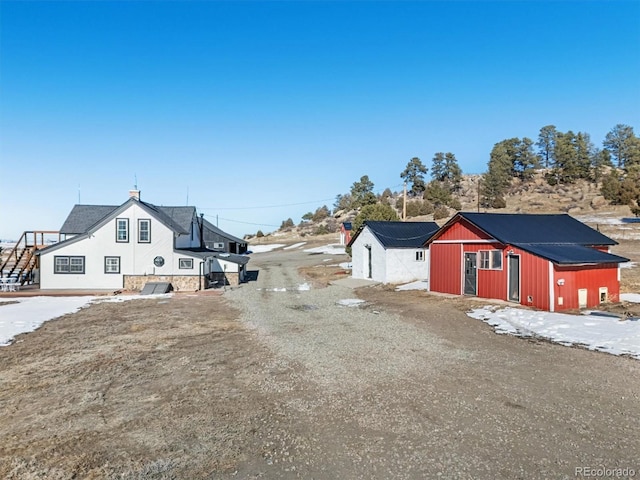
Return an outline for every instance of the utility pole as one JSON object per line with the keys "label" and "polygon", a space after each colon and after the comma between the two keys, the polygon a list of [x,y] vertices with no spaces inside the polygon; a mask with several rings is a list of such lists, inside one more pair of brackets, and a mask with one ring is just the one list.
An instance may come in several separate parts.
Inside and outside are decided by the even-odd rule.
{"label": "utility pole", "polygon": [[405,180],[404,184],[403,199],[403,218],[402,216],[403,221],[406,221],[406,214],[407,194],[407,183]]}

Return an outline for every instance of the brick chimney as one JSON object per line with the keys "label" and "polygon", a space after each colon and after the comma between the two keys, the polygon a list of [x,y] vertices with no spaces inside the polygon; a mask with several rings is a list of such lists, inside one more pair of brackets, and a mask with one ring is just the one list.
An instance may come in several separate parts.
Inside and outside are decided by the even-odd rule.
{"label": "brick chimney", "polygon": [[129,194],[130,198],[133,198],[137,200],[140,200],[140,190],[134,189],[133,189],[129,191]]}

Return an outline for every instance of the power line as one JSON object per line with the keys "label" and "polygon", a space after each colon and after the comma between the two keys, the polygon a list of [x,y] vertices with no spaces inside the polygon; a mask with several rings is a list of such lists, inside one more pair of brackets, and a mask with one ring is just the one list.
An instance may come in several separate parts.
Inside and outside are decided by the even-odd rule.
{"label": "power line", "polygon": [[292,206],[311,204],[316,204],[320,202],[324,202],[334,200],[332,197],[331,199],[327,199],[317,200],[305,202],[295,203],[276,205],[267,205],[248,207],[208,207],[200,208],[200,210],[248,210],[270,208],[276,208]]}
{"label": "power line", "polygon": [[[251,225],[260,226],[265,226],[278,228],[281,226],[277,225],[258,223],[247,222],[230,219],[220,217],[216,216],[217,219],[231,222],[236,223]],[[207,217],[213,217],[210,215],[204,215]]]}

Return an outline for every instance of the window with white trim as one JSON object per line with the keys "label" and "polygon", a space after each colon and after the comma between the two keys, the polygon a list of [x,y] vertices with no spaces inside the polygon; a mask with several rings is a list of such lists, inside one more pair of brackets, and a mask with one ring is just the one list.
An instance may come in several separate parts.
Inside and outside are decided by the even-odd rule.
{"label": "window with white trim", "polygon": [[125,243],[129,241],[129,218],[116,218],[116,241],[119,242]]}
{"label": "window with white trim", "polygon": [[485,270],[502,270],[502,251],[498,250],[487,250],[485,251],[479,251],[479,264],[478,268]]}
{"label": "window with white trim", "polygon": [[54,274],[85,274],[85,256],[54,256]]}
{"label": "window with white trim", "polygon": [[419,250],[415,252],[415,260],[419,262],[424,261],[424,252],[423,250]]}
{"label": "window with white trim", "polygon": [[150,243],[151,241],[150,235],[151,219],[138,219],[138,243]]}
{"label": "window with white trim", "polygon": [[179,258],[179,269],[193,269],[193,259],[189,258]]}
{"label": "window with white trim", "polygon": [[105,266],[104,270],[105,274],[120,274],[120,256],[105,256]]}

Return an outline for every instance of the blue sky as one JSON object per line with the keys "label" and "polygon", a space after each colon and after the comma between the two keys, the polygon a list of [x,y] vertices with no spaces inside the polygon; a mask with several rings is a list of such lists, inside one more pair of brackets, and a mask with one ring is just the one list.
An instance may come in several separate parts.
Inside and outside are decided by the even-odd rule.
{"label": "blue sky", "polygon": [[540,127],[553,123],[558,129],[588,132],[597,147],[615,124],[624,123],[640,129],[640,1],[472,2],[455,1],[383,2],[115,1],[0,1],[0,238],[17,238],[23,230],[59,229],[74,203],[119,205],[125,201],[136,179],[144,200],[160,205],[195,205],[222,228],[236,235],[275,230],[288,216],[298,223],[303,214],[333,201],[363,175],[369,175],[377,190],[401,190],[399,175],[411,157],[418,156],[428,167],[435,152],[454,152],[465,173],[484,173],[492,145],[508,137],[537,137]]}

